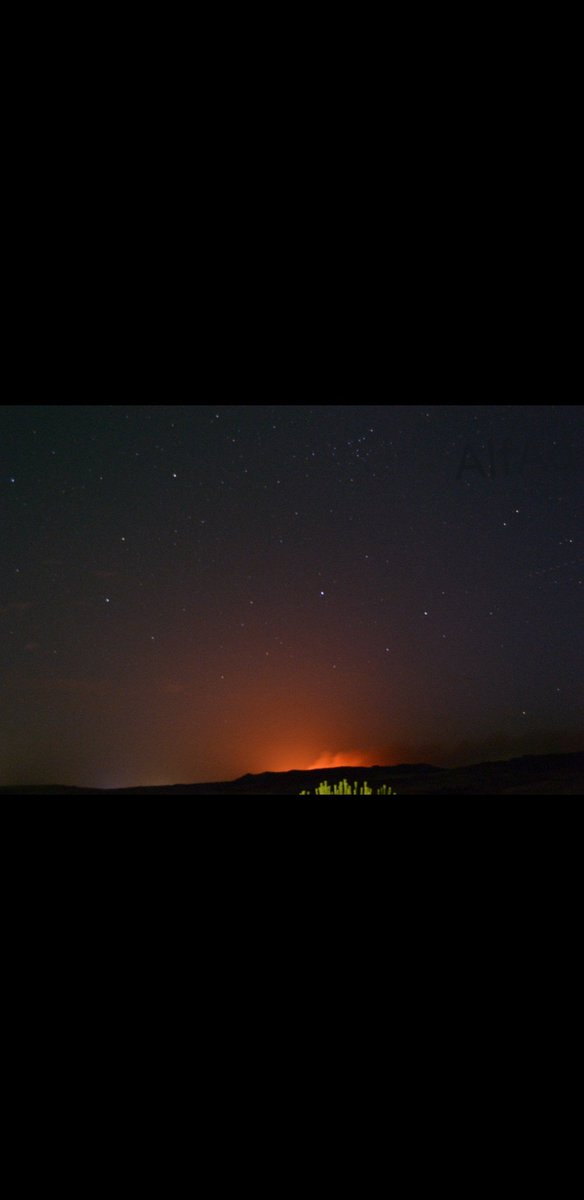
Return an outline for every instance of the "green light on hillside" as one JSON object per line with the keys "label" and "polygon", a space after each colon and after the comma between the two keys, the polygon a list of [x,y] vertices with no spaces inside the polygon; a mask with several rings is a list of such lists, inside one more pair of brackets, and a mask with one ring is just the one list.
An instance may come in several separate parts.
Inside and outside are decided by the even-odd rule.
{"label": "green light on hillside", "polygon": [[352,785],[345,779],[336,785],[332,786],[325,780],[317,787],[314,793],[307,791],[302,791],[299,795],[341,795],[345,796],[354,795],[395,795],[392,788],[388,785],[383,785],[375,789],[369,786],[366,781],[361,784],[357,781]]}

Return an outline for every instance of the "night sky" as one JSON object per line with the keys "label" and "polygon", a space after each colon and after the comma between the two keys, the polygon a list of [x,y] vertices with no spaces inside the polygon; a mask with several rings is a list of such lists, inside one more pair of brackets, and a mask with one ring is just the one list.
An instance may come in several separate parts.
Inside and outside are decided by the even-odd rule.
{"label": "night sky", "polygon": [[1,583],[0,614],[0,784],[55,783],[103,787],[154,785],[232,779],[247,772],[424,761],[449,766],[521,754],[584,750],[584,406],[550,405],[120,405],[5,405],[0,409]]}

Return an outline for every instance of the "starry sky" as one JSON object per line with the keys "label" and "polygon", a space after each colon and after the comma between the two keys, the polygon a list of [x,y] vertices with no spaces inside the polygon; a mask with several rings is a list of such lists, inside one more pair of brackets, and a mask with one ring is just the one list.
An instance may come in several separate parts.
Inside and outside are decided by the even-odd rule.
{"label": "starry sky", "polygon": [[0,407],[1,585],[0,610],[0,784],[53,783],[102,787],[153,785],[231,779],[248,772],[423,761],[452,766],[523,753],[584,750],[584,419],[580,405],[9,405]]}

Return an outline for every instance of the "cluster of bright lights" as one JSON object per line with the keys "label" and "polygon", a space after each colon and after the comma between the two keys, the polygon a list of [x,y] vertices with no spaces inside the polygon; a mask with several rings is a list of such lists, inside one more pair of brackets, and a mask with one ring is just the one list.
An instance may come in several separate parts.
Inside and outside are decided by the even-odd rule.
{"label": "cluster of bright lights", "polygon": [[[361,784],[357,781],[352,785],[346,780],[342,780],[339,784],[332,786],[325,780],[315,790],[314,795],[342,795],[346,796],[353,795],[395,795],[392,788],[388,785],[383,785],[375,790],[368,785],[366,781]],[[299,795],[311,795],[311,791],[302,791]]]}

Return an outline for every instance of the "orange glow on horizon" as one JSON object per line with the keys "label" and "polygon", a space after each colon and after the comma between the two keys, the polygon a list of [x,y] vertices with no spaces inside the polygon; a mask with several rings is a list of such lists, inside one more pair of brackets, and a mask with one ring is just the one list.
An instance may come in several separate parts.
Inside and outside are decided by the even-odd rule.
{"label": "orange glow on horizon", "polygon": [[369,767],[375,765],[387,765],[387,752],[378,754],[356,751],[321,752],[316,758],[313,751],[289,750],[265,755],[263,765],[259,770],[267,770],[277,772],[320,770],[347,767]]}
{"label": "orange glow on horizon", "polygon": [[327,752],[323,753],[305,769],[309,770],[324,769],[329,769],[343,767],[365,767],[374,765],[374,761],[371,756],[361,752],[350,751],[333,753]]}

